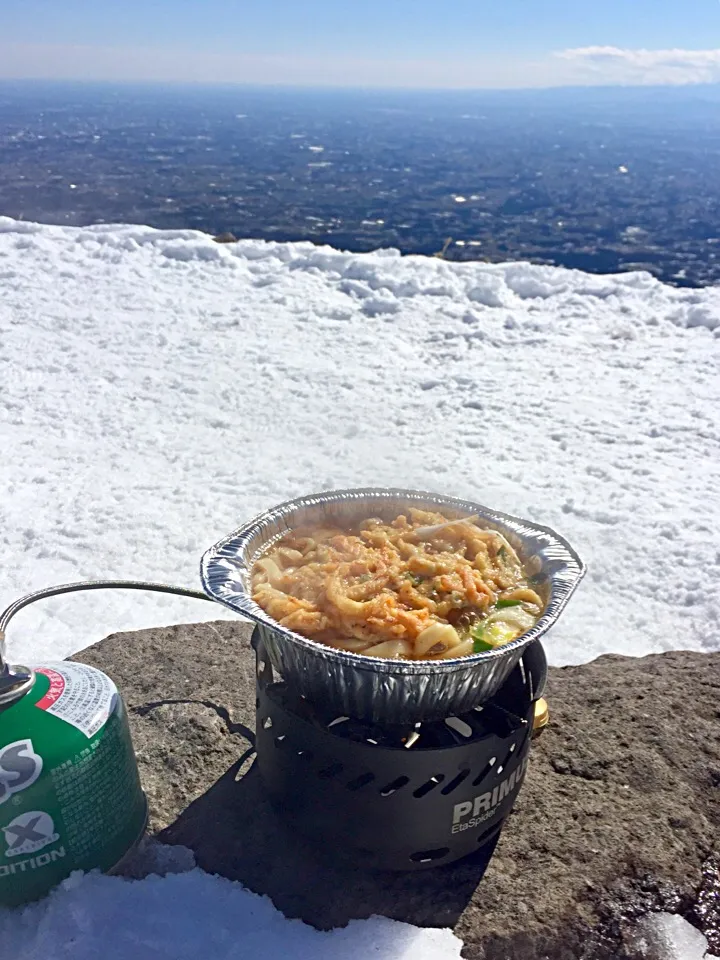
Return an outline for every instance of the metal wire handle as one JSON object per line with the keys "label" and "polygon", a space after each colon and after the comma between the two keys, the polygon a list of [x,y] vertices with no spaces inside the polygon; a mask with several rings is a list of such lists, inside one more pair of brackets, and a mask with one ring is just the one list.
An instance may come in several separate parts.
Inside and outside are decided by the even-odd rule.
{"label": "metal wire handle", "polygon": [[5,663],[5,639],[7,626],[18,612],[35,601],[77,591],[101,589],[129,589],[150,591],[176,595],[215,602],[203,592],[161,583],[118,580],[92,580],[54,586],[36,591],[16,600],[0,613],[0,704],[13,697],[18,693],[23,691],[32,679],[32,672],[23,667],[12,667]]}

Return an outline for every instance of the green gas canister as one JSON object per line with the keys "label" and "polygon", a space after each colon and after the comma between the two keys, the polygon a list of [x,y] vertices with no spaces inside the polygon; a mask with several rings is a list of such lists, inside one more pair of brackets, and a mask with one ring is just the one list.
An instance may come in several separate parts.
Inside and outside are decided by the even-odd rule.
{"label": "green gas canister", "polygon": [[15,683],[15,696],[0,704],[0,906],[13,906],[41,897],[75,870],[113,869],[144,835],[148,807],[140,783],[124,704],[113,682],[99,670],[75,662],[49,663],[24,672],[19,668],[5,668],[17,679],[24,676],[24,683]]}
{"label": "green gas canister", "polygon": [[111,589],[147,590],[209,601],[204,593],[170,585],[139,581],[97,580],[49,587],[16,600],[0,614],[0,907],[12,907],[40,898],[74,871],[113,871],[143,837],[147,821],[147,802],[141,787],[125,705],[113,681],[99,670],[76,662],[61,661],[28,668],[8,665],[5,658],[5,633],[11,618],[35,600],[84,590]]}

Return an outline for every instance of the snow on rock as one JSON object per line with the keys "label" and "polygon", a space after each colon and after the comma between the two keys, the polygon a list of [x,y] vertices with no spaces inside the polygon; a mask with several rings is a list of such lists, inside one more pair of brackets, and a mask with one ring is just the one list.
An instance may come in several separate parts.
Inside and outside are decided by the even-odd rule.
{"label": "snow on rock", "polygon": [[74,873],[45,900],[17,911],[0,910],[0,939],[4,956],[13,960],[110,960],[196,960],[201,957],[216,960],[395,960],[460,960],[462,943],[450,930],[421,929],[382,917],[350,922],[347,927],[323,933],[297,920],[286,920],[269,899],[252,893],[236,883],[195,870],[132,881],[100,875]]}
{"label": "snow on rock", "polygon": [[[643,272],[607,277],[529,264],[452,263],[385,250],[360,256],[306,243],[216,242],[199,232],[120,225],[63,229],[0,218],[0,512],[4,561],[0,575],[0,603],[50,583],[106,576],[149,578],[196,586],[202,550],[260,510],[294,495],[346,486],[393,484],[462,495],[554,527],[569,538],[589,564],[589,575],[547,644],[552,663],[582,662],[609,651],[639,655],[674,648],[720,648],[720,498],[718,494],[720,289],[670,289]],[[218,607],[152,595],[97,594],[52,599],[21,614],[9,630],[12,656],[28,660],[66,655],[116,630],[227,615]]]}
{"label": "snow on rock", "polygon": [[639,920],[630,938],[636,953],[647,960],[718,960],[707,953],[708,945],[705,936],[681,916],[667,913],[657,913],[648,915]]}

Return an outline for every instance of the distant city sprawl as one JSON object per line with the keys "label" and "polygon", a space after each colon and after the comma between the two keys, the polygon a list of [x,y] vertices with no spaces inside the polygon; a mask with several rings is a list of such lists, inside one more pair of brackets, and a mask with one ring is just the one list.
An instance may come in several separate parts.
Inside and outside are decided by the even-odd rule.
{"label": "distant city sprawl", "polygon": [[450,260],[527,260],[603,272],[645,269],[671,284],[698,286],[720,281],[720,97],[713,87],[682,91],[581,91],[474,94],[313,93],[245,88],[96,86],[5,83],[0,86],[0,215],[65,224],[132,222],[271,240],[305,240],[356,251],[395,246],[404,253],[440,254]]}

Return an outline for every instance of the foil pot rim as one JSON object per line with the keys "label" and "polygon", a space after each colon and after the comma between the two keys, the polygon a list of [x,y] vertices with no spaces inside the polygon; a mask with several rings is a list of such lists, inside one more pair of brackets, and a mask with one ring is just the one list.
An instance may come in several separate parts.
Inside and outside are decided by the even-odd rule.
{"label": "foil pot rim", "polygon": [[[311,653],[358,670],[402,676],[415,676],[442,673],[446,674],[503,659],[528,645],[545,634],[553,626],[586,573],[586,566],[572,546],[552,528],[483,506],[476,501],[407,488],[383,487],[363,487],[324,491],[287,500],[263,511],[207,549],[201,558],[200,573],[203,588],[209,597]],[[337,649],[313,640],[282,626],[253,601],[244,578],[250,576],[253,564],[278,537],[272,538],[263,549],[249,558],[245,555],[248,547],[263,527],[293,515],[302,509],[343,502],[359,506],[364,499],[369,504],[385,501],[406,500],[406,507],[425,506],[466,511],[488,521],[501,532],[525,540],[545,541],[536,554],[552,570],[547,574],[550,590],[545,609],[532,628],[513,641],[489,651],[440,660],[398,660],[374,657]],[[293,528],[291,524],[282,530],[283,536]]]}

